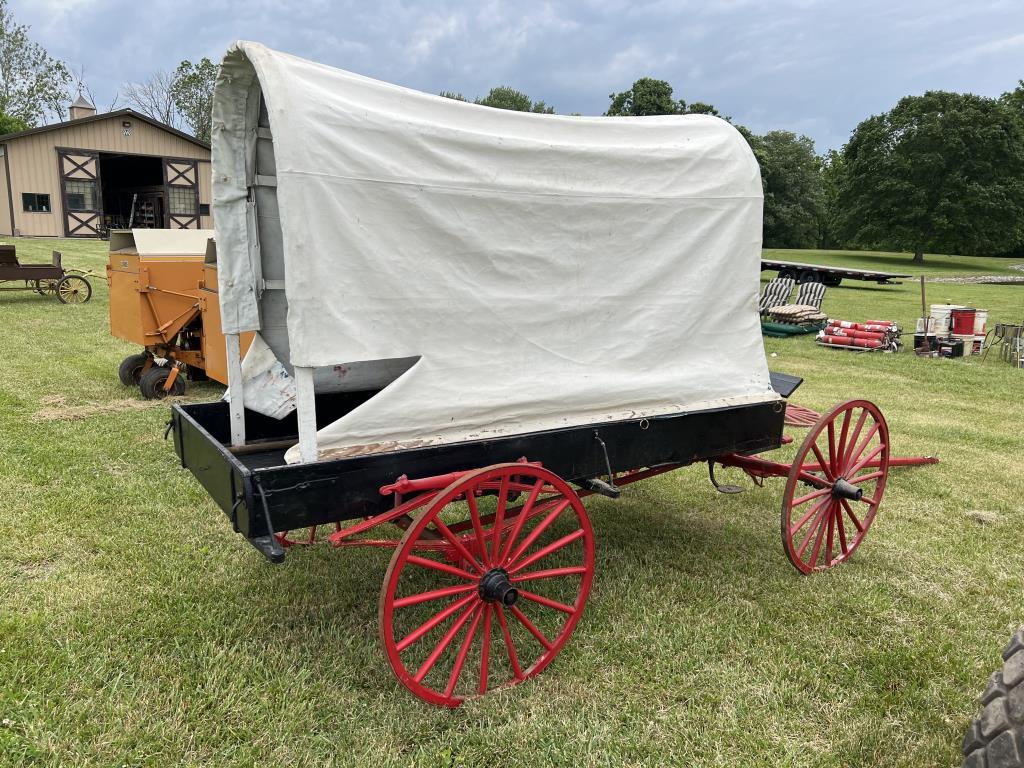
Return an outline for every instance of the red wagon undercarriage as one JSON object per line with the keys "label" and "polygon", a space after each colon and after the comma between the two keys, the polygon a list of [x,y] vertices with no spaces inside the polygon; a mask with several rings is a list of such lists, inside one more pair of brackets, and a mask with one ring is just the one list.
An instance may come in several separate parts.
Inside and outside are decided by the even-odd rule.
{"label": "red wagon undercarriage", "polygon": [[[380,635],[387,658],[398,679],[419,698],[444,706],[457,706],[464,700],[532,677],[548,666],[567,641],[581,617],[594,575],[594,541],[591,525],[581,499],[595,493],[617,497],[620,487],[685,466],[677,462],[615,474],[578,490],[539,464],[524,458],[517,462],[417,479],[402,477],[380,489],[382,495],[395,497],[393,509],[343,529],[339,523],[326,539],[335,547],[386,547],[394,550],[379,598]],[[786,477],[780,520],[783,549],[792,564],[803,574],[824,570],[847,560],[859,548],[878,512],[890,467],[936,463],[933,457],[891,458],[888,426],[877,407],[866,400],[850,400],[811,421],[814,412],[795,408],[791,422],[810,429],[791,462],[774,462],[757,455],[726,454],[709,461],[712,482],[724,493],[741,489],[716,482],[714,465],[741,469],[760,486],[767,477]],[[276,535],[283,546],[308,545],[317,542],[316,526],[297,537],[287,530]],[[396,538],[362,538],[362,533],[392,523],[402,535]]]}

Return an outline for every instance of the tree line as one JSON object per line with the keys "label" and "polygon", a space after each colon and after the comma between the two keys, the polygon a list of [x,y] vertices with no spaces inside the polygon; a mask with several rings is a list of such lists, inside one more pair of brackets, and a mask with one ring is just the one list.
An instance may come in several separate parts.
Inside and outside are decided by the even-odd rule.
{"label": "tree line", "polygon": [[[872,249],[910,251],[919,262],[927,252],[979,255],[1024,254],[1024,80],[999,98],[938,91],[903,98],[890,110],[861,121],[843,148],[819,155],[811,138],[780,129],[758,135],[721,114],[712,104],[680,100],[669,82],[644,76],[625,91],[609,94],[608,116],[710,114],[732,122],[748,143],[760,166],[764,196],[764,246],[778,248]],[[63,120],[75,89],[95,104],[83,68],[75,69],[50,55],[29,37],[29,28],[16,22],[6,0],[0,0],[0,134],[20,131],[51,119]],[[143,81],[124,83],[105,111],[113,110],[122,97],[130,108],[209,142],[212,95],[218,67],[207,57],[194,63],[186,59],[173,69],[155,72]],[[489,107],[554,115],[555,108],[511,87],[498,86],[473,102]],[[461,93],[446,91],[441,96],[468,102]]]}

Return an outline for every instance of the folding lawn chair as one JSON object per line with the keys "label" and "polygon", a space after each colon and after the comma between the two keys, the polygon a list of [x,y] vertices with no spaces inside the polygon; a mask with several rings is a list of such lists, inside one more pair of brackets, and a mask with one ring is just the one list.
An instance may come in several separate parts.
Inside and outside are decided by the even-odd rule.
{"label": "folding lawn chair", "polygon": [[773,279],[766,285],[760,300],[759,309],[762,316],[767,314],[771,308],[778,306],[786,305],[795,283],[794,279],[778,277]]}
{"label": "folding lawn chair", "polygon": [[797,297],[795,304],[812,306],[820,310],[821,306],[826,290],[826,286],[820,282],[815,281],[813,282],[805,282],[800,284]]}

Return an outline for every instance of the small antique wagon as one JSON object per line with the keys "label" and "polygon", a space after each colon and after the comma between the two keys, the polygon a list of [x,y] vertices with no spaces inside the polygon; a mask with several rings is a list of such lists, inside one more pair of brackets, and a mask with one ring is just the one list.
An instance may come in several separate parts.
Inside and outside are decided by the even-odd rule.
{"label": "small antique wagon", "polygon": [[[595,535],[581,499],[595,493],[614,498],[631,482],[704,461],[715,484],[714,465],[738,467],[755,479],[785,477],[780,530],[786,556],[804,574],[848,560],[868,532],[883,496],[890,461],[887,423],[873,403],[846,401],[816,421],[790,463],[771,462],[758,455],[783,444],[784,398],[801,382],[767,371],[758,315],[762,193],[758,166],[742,136],[725,122],[708,116],[608,119],[510,113],[409,91],[240,42],[227,53],[216,85],[213,128],[214,196],[222,319],[227,341],[230,401],[172,407],[175,450],[243,537],[272,562],[283,561],[288,547],[316,542],[319,526],[330,525],[330,544],[393,549],[379,598],[380,635],[389,664],[402,684],[425,701],[448,706],[536,675],[551,663],[578,624],[595,574]],[[239,333],[258,332],[242,362]]]}
{"label": "small antique wagon", "polygon": [[18,261],[15,245],[0,244],[0,290],[6,291],[19,290],[29,290],[44,296],[56,296],[62,304],[78,304],[87,302],[91,298],[92,288],[84,272],[80,270],[65,270],[62,265],[62,256],[60,252],[53,251],[51,264],[23,264]]}

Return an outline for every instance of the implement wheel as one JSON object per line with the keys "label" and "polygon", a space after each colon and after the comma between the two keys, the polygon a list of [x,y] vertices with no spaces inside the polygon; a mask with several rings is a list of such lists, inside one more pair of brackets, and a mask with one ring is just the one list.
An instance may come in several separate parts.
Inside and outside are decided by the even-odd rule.
{"label": "implement wheel", "polygon": [[862,542],[875,517],[884,493],[889,466],[889,436],[886,422],[876,405],[866,400],[853,400],[842,403],[820,417],[810,430],[793,461],[782,502],[781,531],[783,547],[792,564],[804,574],[824,570],[847,560]]}
{"label": "implement wheel", "polygon": [[380,632],[387,659],[399,681],[417,696],[433,704],[452,707],[495,688],[514,685],[542,672],[562,649],[580,619],[593,579],[594,547],[591,525],[579,497],[561,478],[538,466],[519,463],[498,465],[470,472],[442,491],[409,525],[389,564],[379,601]]}
{"label": "implement wheel", "polygon": [[168,396],[180,396],[185,394],[185,385],[184,374],[179,371],[171,386],[170,390],[165,389],[165,385],[173,370],[172,366],[158,366],[154,365],[141,376],[139,383],[141,394],[147,399],[162,399]]}
{"label": "implement wheel", "polygon": [[118,370],[118,377],[122,384],[126,386],[138,386],[147,363],[152,359],[147,353],[139,353],[125,358],[121,363]]}
{"label": "implement wheel", "polygon": [[82,304],[88,302],[92,295],[92,289],[90,283],[83,277],[76,275],[66,275],[58,281],[56,287],[57,299],[64,304]]}

